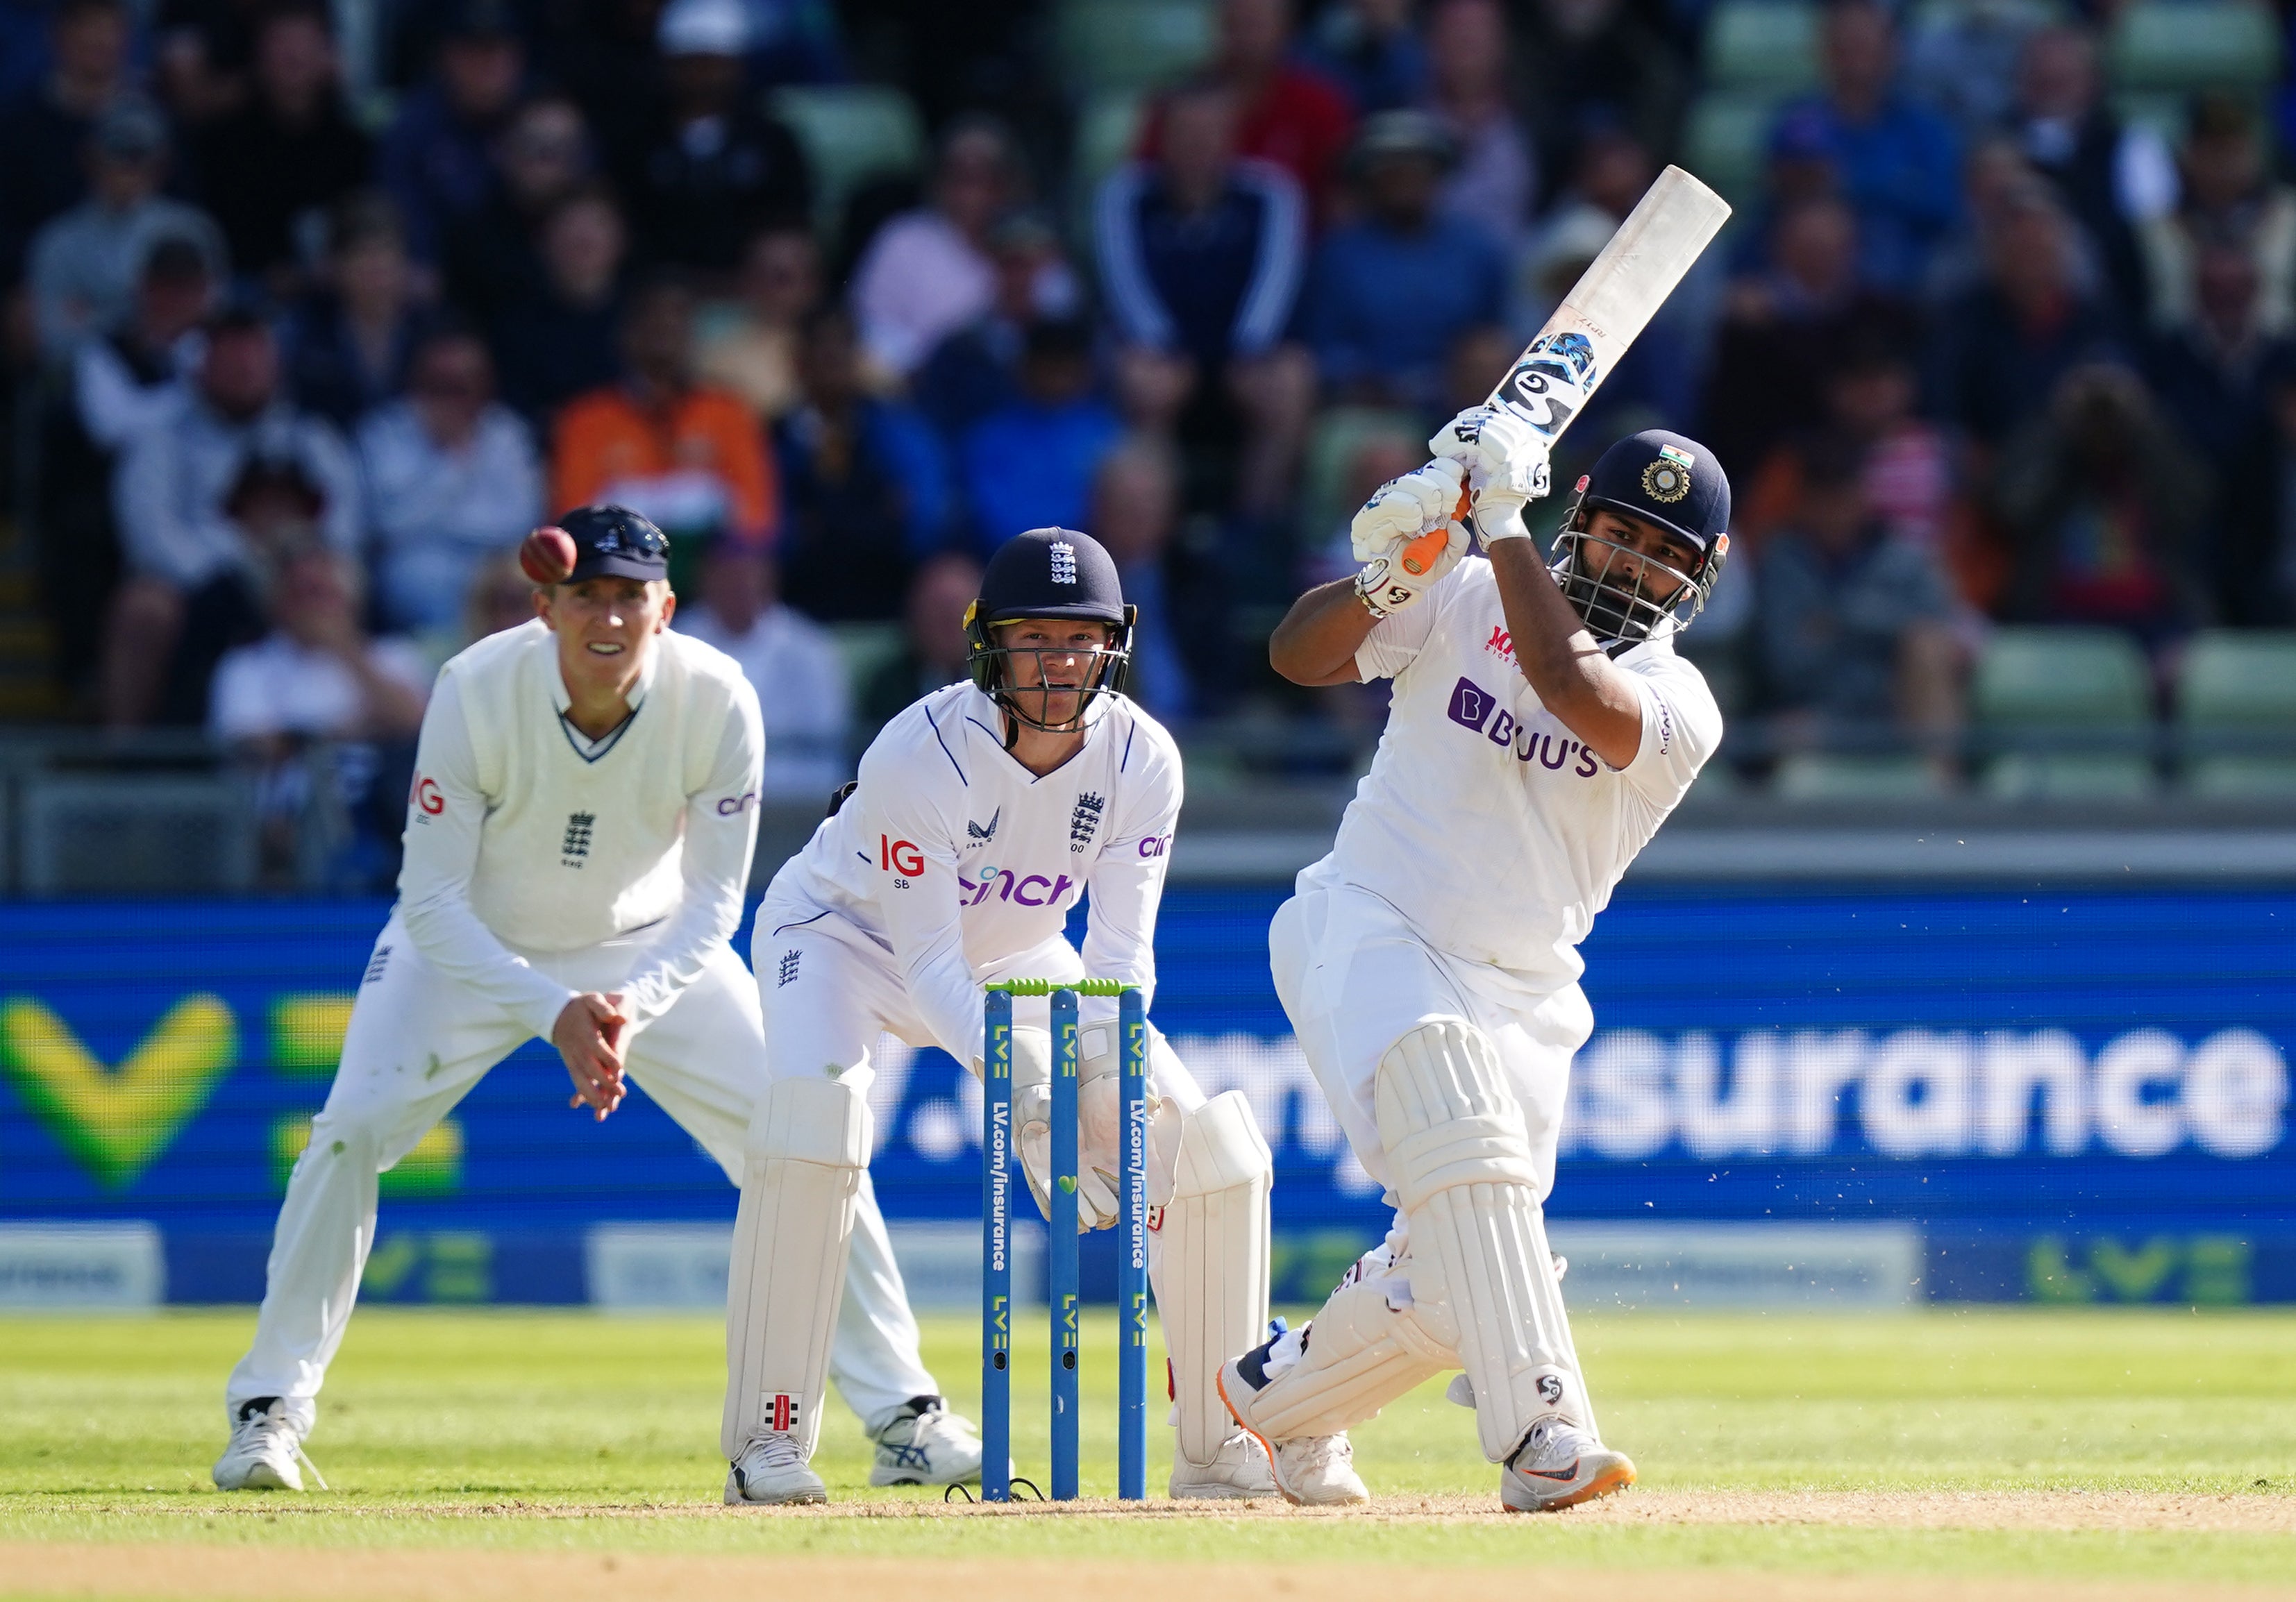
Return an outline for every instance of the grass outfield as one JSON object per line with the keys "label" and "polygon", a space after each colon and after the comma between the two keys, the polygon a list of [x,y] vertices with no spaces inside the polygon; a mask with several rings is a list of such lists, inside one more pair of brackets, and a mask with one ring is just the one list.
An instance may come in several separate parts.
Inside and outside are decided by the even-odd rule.
{"label": "grass outfield", "polygon": [[[749,1574],[740,1560],[772,1557],[780,1586],[816,1567],[823,1586],[915,1589],[918,1558],[950,1563],[1012,1595],[1075,1594],[1112,1565],[1234,1565],[1248,1584],[1318,1572],[1332,1596],[1416,1597],[1427,1573],[1506,1564],[1560,1571],[1666,1571],[1670,1602],[1742,1592],[1757,1573],[1762,1596],[2062,1595],[2065,1586],[2159,1598],[2232,1587],[2296,1593],[2296,1317],[2276,1313],[1971,1311],[1872,1317],[1644,1314],[1583,1320],[1577,1329],[1609,1438],[1635,1454],[1643,1479],[1628,1495],[1554,1518],[1498,1518],[1494,1470],[1479,1458],[1471,1418],[1429,1385],[1356,1434],[1358,1467],[1381,1500],[1373,1512],[1177,1508],[1160,1498],[1170,1435],[1155,1429],[1149,1509],[948,1511],[937,1492],[869,1491],[860,1429],[832,1401],[818,1460],[838,1504],[824,1512],[721,1509],[715,1442],[723,1361],[716,1320],[373,1309],[361,1312],[332,1376],[311,1451],[335,1489],[331,1494],[222,1496],[206,1480],[224,1429],[219,1389],[252,1324],[247,1312],[0,1320],[0,1597],[293,1595],[553,1598],[688,1594]],[[1086,1334],[1086,1492],[1113,1491],[1112,1321],[1099,1318]],[[1022,1473],[1039,1478],[1045,1456],[1042,1318],[1023,1322],[1014,1435]],[[977,1395],[977,1328],[961,1316],[927,1321],[928,1359],[965,1410]],[[269,1548],[256,1582],[248,1546]]]}

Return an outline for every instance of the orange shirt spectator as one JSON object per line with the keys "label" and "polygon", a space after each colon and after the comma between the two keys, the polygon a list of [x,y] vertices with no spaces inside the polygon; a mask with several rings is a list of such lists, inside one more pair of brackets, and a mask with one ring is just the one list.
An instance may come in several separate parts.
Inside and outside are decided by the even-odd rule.
{"label": "orange shirt spectator", "polygon": [[[1354,135],[1356,116],[1344,93],[1319,73],[1290,59],[1294,23],[1291,0],[1223,0],[1218,20],[1218,39],[1208,76],[1231,88],[1237,102],[1236,154],[1280,166],[1294,178],[1320,219],[1327,210],[1337,165]],[[1152,108],[1136,153],[1152,161],[1161,155],[1162,109],[1160,102]]]}
{"label": "orange shirt spectator", "polygon": [[551,504],[556,511],[604,501],[627,505],[652,519],[673,540],[673,582],[700,541],[721,533],[753,548],[769,544],[778,527],[778,496],[762,433],[744,402],[732,391],[695,382],[691,364],[693,306],[691,293],[679,282],[664,280],[634,296],[621,332],[624,380],[577,396],[560,412],[554,441]]}

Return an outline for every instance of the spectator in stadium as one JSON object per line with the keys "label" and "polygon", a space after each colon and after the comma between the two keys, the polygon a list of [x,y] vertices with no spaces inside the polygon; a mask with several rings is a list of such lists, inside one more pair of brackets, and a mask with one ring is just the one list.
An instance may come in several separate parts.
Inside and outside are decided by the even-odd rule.
{"label": "spectator in stadium", "polygon": [[2208,576],[2220,621],[2238,626],[2286,628],[2296,625],[2296,361],[2284,353],[2261,378],[2264,420],[2244,440],[2238,470],[2223,479],[2215,528],[2218,532]]}
{"label": "spectator in stadium", "polygon": [[1579,142],[1593,131],[1622,131],[1650,152],[1674,151],[1692,85],[1680,52],[1652,17],[1664,10],[1625,0],[1530,0],[1512,5],[1514,37],[1512,59],[1517,78],[1513,100],[1525,112],[1534,142],[1536,170],[1551,176],[1569,172],[1577,165]]}
{"label": "spectator in stadium", "polygon": [[954,444],[977,421],[1011,403],[1018,395],[1020,362],[1027,327],[1041,318],[1075,312],[1074,282],[1055,230],[1041,216],[1028,210],[1006,214],[992,229],[988,241],[996,275],[994,298],[985,314],[940,341],[909,385],[912,399],[946,441]]}
{"label": "spectator in stadium", "polygon": [[[413,748],[434,671],[411,641],[369,638],[361,627],[358,571],[354,560],[316,541],[283,552],[267,594],[268,630],[259,641],[228,650],[217,666],[206,719],[211,735],[236,749],[256,769],[256,799],[266,879],[305,878],[316,868],[335,888],[368,888],[388,882],[398,855],[392,846],[404,824],[403,798],[411,782]],[[338,805],[350,835],[324,868],[310,860],[329,830],[313,812],[332,813]],[[324,768],[304,760],[314,746],[331,748]]]}
{"label": "spectator in stadium", "polygon": [[301,286],[327,212],[340,199],[369,181],[372,154],[369,138],[352,120],[343,97],[330,12],[319,0],[287,0],[264,13],[255,30],[250,93],[243,108],[219,119],[202,131],[196,143],[200,195],[222,225],[236,273],[266,283],[274,295],[283,296]]}
{"label": "spectator in stadium", "polygon": [[379,190],[364,190],[346,197],[331,211],[329,252],[324,272],[285,318],[282,331],[289,390],[304,408],[325,417],[348,436],[365,414],[400,391],[417,330],[414,275],[400,215],[392,201]]}
{"label": "spectator in stadium", "polygon": [[1756,639],[1777,726],[1786,746],[1859,745],[1891,730],[1924,748],[1948,779],[1961,715],[1964,657],[1953,629],[1954,590],[1931,552],[1890,531],[1866,495],[1866,449],[1853,440],[1827,441],[1806,453],[1795,512],[1763,544],[1757,573]]}
{"label": "spectator in stadium", "polygon": [[886,372],[905,378],[915,371],[942,339],[981,316],[994,304],[996,272],[986,246],[990,227],[1016,198],[1018,158],[1001,126],[978,116],[960,119],[942,137],[929,205],[892,218],[873,237],[855,270],[850,302],[871,363]]}
{"label": "spectator in stadium", "polygon": [[409,358],[406,394],[368,414],[357,437],[381,613],[393,628],[418,633],[452,625],[476,572],[490,556],[510,550],[544,518],[541,469],[531,434],[522,420],[495,399],[491,358],[483,341],[470,325],[449,320],[435,325],[416,342]]}
{"label": "spectator in stadium", "polygon": [[1898,45],[1894,22],[1883,0],[1830,0],[1820,24],[1824,93],[1789,107],[1783,115],[1811,129],[1830,157],[1843,195],[1857,214],[1860,243],[1860,278],[1869,286],[1907,294],[1921,284],[1930,252],[1951,227],[1958,205],[1959,160],[1952,131],[1936,114],[1912,101],[1897,86]]}
{"label": "spectator in stadium", "polygon": [[155,241],[164,237],[187,239],[201,247],[211,273],[219,276],[226,266],[223,241],[214,221],[204,212],[158,192],[168,167],[167,129],[156,109],[143,101],[124,99],[115,102],[96,124],[85,153],[90,184],[88,198],[50,219],[33,238],[26,268],[40,352],[48,361],[66,360],[82,341],[115,328],[130,311],[140,266]]}
{"label": "spectator in stadium", "polygon": [[491,150],[492,171],[486,197],[475,213],[445,220],[441,263],[447,301],[489,323],[509,306],[542,294],[549,275],[543,261],[542,237],[553,210],[579,188],[590,171],[588,140],[580,110],[568,99],[544,94],[521,105]]}
{"label": "spectator in stadium", "polygon": [[964,627],[964,614],[979,595],[983,568],[971,554],[957,551],[943,551],[923,560],[911,576],[901,609],[903,643],[899,651],[879,666],[862,688],[858,709],[858,732],[876,731],[922,696],[967,677],[969,648]]}
{"label": "spectator in stadium", "polygon": [[1043,320],[1028,329],[1021,367],[1020,397],[984,419],[965,433],[959,450],[959,470],[977,546],[984,552],[1028,529],[1054,526],[1084,527],[1094,476],[1123,432],[1119,417],[1095,393],[1091,332],[1080,320]]}
{"label": "spectator in stadium", "polygon": [[1980,450],[1976,478],[1990,473],[1989,455],[2049,405],[2049,397],[2070,370],[2086,362],[2119,357],[2124,347],[2119,327],[2107,307],[2083,286],[2073,226],[2046,184],[2029,180],[2005,196],[1987,243],[1988,277],[1944,308],[1933,330],[1931,393]]}
{"label": "spectator in stadium", "polygon": [[749,241],[763,226],[808,222],[812,186],[805,156],[790,130],[747,95],[745,54],[754,38],[750,10],[743,0],[672,0],[661,12],[656,40],[661,55],[662,102],[644,136],[626,147],[621,181],[642,244],[650,257],[697,272],[731,276]]}
{"label": "spectator in stadium", "polygon": [[1508,97],[1512,80],[1506,18],[1497,0],[1437,0],[1428,20],[1429,82],[1424,105],[1447,129],[1461,156],[1444,183],[1437,207],[1441,213],[1488,231],[1510,255],[1520,246],[1530,223],[1541,188],[1534,151]]}
{"label": "spectator in stadium", "polygon": [[1312,24],[1299,56],[1345,92],[1358,117],[1417,103],[1423,93],[1427,75],[1427,51],[1414,29],[1412,0],[1341,0],[1324,8]]}
{"label": "spectator in stadium", "polygon": [[542,426],[572,396],[611,382],[620,370],[617,335],[624,317],[624,274],[628,241],[620,209],[603,186],[583,185],[563,197],[550,209],[540,231],[543,282],[533,292],[514,297],[499,308],[491,332],[505,399],[530,421]]}
{"label": "spectator in stadium", "polygon": [[711,543],[703,555],[696,604],[679,607],[675,627],[732,656],[758,694],[767,740],[761,797],[775,800],[825,804],[830,793],[850,775],[851,694],[838,643],[830,632],[781,601],[777,565],[769,552],[721,538]]}
{"label": "spectator in stadium", "polygon": [[[1317,217],[1326,215],[1340,162],[1354,133],[1356,116],[1341,89],[1293,55],[1295,22],[1292,0],[1219,0],[1214,56],[1208,71],[1234,94],[1238,123],[1237,149],[1242,156],[1272,163],[1288,171]],[[1139,150],[1151,160],[1160,153],[1163,118],[1161,107],[1152,108]]]}
{"label": "spectator in stadium", "polygon": [[1439,409],[1444,398],[1446,362],[1452,347],[1464,335],[1503,322],[1507,283],[1507,265],[1498,247],[1481,230],[1437,214],[1434,200],[1456,153],[1446,132],[1423,111],[1383,112],[1365,124],[1349,161],[1363,214],[1332,231],[1317,249],[1311,267],[1302,315],[1304,335],[1329,395],[1342,401]]}
{"label": "spectator in stadium", "polygon": [[1203,598],[1191,593],[1185,605],[1176,593],[1173,539],[1181,509],[1179,471],[1173,453],[1164,442],[1137,437],[1126,440],[1104,458],[1095,476],[1086,527],[1115,560],[1127,603],[1140,608],[1132,635],[1126,692],[1166,724],[1185,722],[1202,709],[1194,672],[1179,636],[1185,625],[1198,643],[1216,635],[1217,610],[1198,604]]}
{"label": "spectator in stadium", "polygon": [[2279,333],[2296,324],[2296,191],[2275,177],[2263,141],[2263,127],[2251,104],[2237,95],[2210,94],[2195,99],[2181,157],[2182,196],[2175,209],[2149,220],[2141,230],[2150,289],[2152,322],[2156,328],[2173,327],[2192,316],[2195,302],[2198,258],[2205,243],[2215,239],[2236,242],[2251,254],[2257,271],[2259,324],[2268,332]]}
{"label": "spectator in stadium", "polygon": [[1307,250],[1305,210],[1298,188],[1279,167],[1235,155],[1235,97],[1224,83],[1202,79],[1167,96],[1159,157],[1120,167],[1103,185],[1096,209],[1100,279],[1133,372],[1144,359],[1159,359],[1179,366],[1172,388],[1186,400],[1182,431],[1193,441],[1224,442],[1242,421],[1241,503],[1245,511],[1263,514],[1287,503],[1314,397],[1314,373],[1303,350],[1283,342],[1300,292]]}
{"label": "spectator in stadium", "polygon": [[257,30],[268,7],[262,0],[165,0],[152,11],[155,64],[160,96],[174,120],[196,133],[226,114],[242,109],[250,97]]}
{"label": "spectator in stadium", "polygon": [[2001,0],[1946,0],[1911,11],[1905,48],[1904,85],[1910,97],[1943,117],[1964,146],[2013,119],[2016,90],[2032,39],[2046,29],[2049,12],[2043,7]]}
{"label": "spectator in stadium", "polygon": [[163,235],[144,257],[131,316],[103,337],[81,343],[67,380],[42,386],[31,475],[29,528],[38,567],[42,613],[48,625],[54,678],[67,702],[78,707],[94,696],[105,615],[120,576],[120,552],[111,500],[111,478],[119,454],[135,437],[186,403],[185,373],[197,364],[201,326],[209,308],[214,281],[201,250],[188,240]]}
{"label": "spectator in stadium", "polygon": [[41,225],[78,202],[88,192],[87,147],[100,118],[129,92],[130,18],[121,0],[61,0],[45,21],[50,61],[43,76],[0,105],[0,150],[8,153],[0,168],[0,287],[15,282],[32,235]]}
{"label": "spectator in stadium", "polygon": [[1849,208],[1839,200],[1824,196],[1801,200],[1777,211],[1770,226],[1767,267],[1732,282],[1717,333],[1700,435],[1734,476],[1750,476],[1784,437],[1819,421],[1819,379],[1836,323],[1857,304],[1857,221]]}
{"label": "spectator in stadium", "polygon": [[268,325],[250,312],[238,307],[215,320],[189,400],[135,437],[122,456],[114,485],[115,511],[127,571],[107,625],[102,691],[106,721],[116,728],[201,720],[212,665],[254,622],[256,576],[288,516],[279,506],[283,490],[297,502],[297,517],[339,552],[356,552],[361,534],[357,470],[348,449],[328,423],[295,408],[282,391],[278,348]]}
{"label": "spectator in stadium", "polygon": [[917,561],[939,548],[952,531],[950,471],[940,444],[924,418],[898,400],[875,396],[865,386],[856,325],[849,312],[833,306],[816,311],[803,326],[800,365],[804,400],[775,425],[773,435],[783,500],[783,535],[778,546],[784,595],[806,615],[824,621],[890,620],[899,615],[910,573]]}
{"label": "spectator in stadium", "polygon": [[2195,263],[2193,314],[2185,323],[2150,341],[2144,369],[2162,412],[2192,450],[2207,462],[2219,485],[2226,485],[2247,470],[2248,453],[2266,426],[2265,376],[2286,366],[2296,350],[2287,333],[2269,334],[2263,327],[2255,255],[2236,241],[2216,240],[2202,243]]}
{"label": "spectator in stadium", "polygon": [[2132,324],[2144,315],[2150,298],[2138,232],[2174,208],[2179,184],[2174,161],[2162,139],[2147,125],[2121,122],[2104,100],[2095,37],[2083,27],[2063,23],[2033,34],[2020,60],[2010,122],[2019,148],[2033,168],[2054,185],[2065,208],[2086,233],[2095,249],[2117,315]]}
{"label": "spectator in stadium", "polygon": [[2135,372],[2110,362],[2087,362],[2064,372],[2040,413],[2003,450],[1993,487],[1993,513],[2008,538],[2012,571],[2000,611],[2008,621],[2102,625],[2124,627],[2150,647],[2169,642],[2208,617],[2207,575],[2215,554],[2199,544],[2210,488],[2205,470],[2183,449]]}
{"label": "spectator in stadium", "polygon": [[798,403],[797,348],[801,323],[823,297],[823,270],[818,249],[809,229],[784,225],[761,231],[752,237],[744,253],[736,300],[709,308],[701,323],[696,354],[697,371],[703,379],[740,395],[762,423],[769,425]]}
{"label": "spectator in stadium", "polygon": [[662,274],[634,292],[621,328],[622,379],[570,401],[557,419],[553,446],[549,509],[553,513],[603,502],[627,506],[647,515],[670,539],[673,588],[690,588],[701,544],[718,536],[759,548],[775,537],[778,513],[775,476],[760,433],[740,396],[698,380],[693,367],[694,298],[684,279]]}
{"label": "spectator in stadium", "polygon": [[513,0],[454,0],[437,41],[434,75],[404,96],[377,152],[378,180],[396,201],[406,226],[410,253],[428,268],[439,265],[448,229],[478,215],[489,198],[495,181],[492,149],[512,118],[526,72],[526,54]]}

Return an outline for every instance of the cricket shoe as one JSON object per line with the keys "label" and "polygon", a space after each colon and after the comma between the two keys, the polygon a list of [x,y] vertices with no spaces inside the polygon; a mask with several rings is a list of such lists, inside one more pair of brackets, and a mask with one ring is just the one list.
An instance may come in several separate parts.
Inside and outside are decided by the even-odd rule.
{"label": "cricket shoe", "polygon": [[1558,1510],[1608,1495],[1631,1485],[1636,1478],[1633,1462],[1624,1454],[1604,1447],[1595,1436],[1560,1418],[1549,1418],[1534,1424],[1521,1444],[1502,1467],[1502,1500],[1508,1512],[1537,1512]]}
{"label": "cricket shoe", "polygon": [[827,1503],[825,1483],[808,1467],[802,1447],[791,1434],[777,1431],[762,1431],[752,1436],[742,1453],[731,1464],[723,1496],[726,1505],[788,1505]]}
{"label": "cricket shoe", "polygon": [[1222,1442],[1211,1462],[1196,1464],[1176,1453],[1168,1492],[1174,1500],[1249,1500],[1276,1495],[1277,1490],[1266,1451],[1257,1438],[1241,1428]]}
{"label": "cricket shoe", "polygon": [[308,1466],[322,1491],[328,1488],[323,1475],[302,1451],[300,1433],[291,1418],[283,1399],[264,1396],[242,1403],[234,1410],[231,1440],[211,1470],[212,1480],[221,1490],[263,1489],[303,1491],[302,1468]]}
{"label": "cricket shoe", "polygon": [[1265,1360],[1266,1345],[1223,1365],[1215,1377],[1219,1394],[1235,1421],[1256,1440],[1267,1457],[1275,1490],[1289,1501],[1300,1506],[1357,1505],[1370,1500],[1368,1491],[1352,1467],[1352,1447],[1344,1433],[1272,1442],[1259,1434],[1243,1416],[1235,1399],[1259,1390],[1248,1376]]}
{"label": "cricket shoe", "polygon": [[947,1485],[980,1480],[984,1446],[971,1422],[947,1410],[938,1394],[912,1397],[873,1435],[876,1450],[868,1482],[873,1486]]}

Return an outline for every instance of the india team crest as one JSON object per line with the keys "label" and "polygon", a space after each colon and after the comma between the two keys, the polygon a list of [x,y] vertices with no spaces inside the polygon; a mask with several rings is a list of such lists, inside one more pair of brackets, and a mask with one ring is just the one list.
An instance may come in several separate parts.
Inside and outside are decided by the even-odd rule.
{"label": "india team crest", "polygon": [[1672,503],[1683,500],[1689,493],[1693,459],[1677,446],[1660,445],[1659,456],[1644,468],[1641,480],[1644,492],[1653,500],[1664,503]]}

